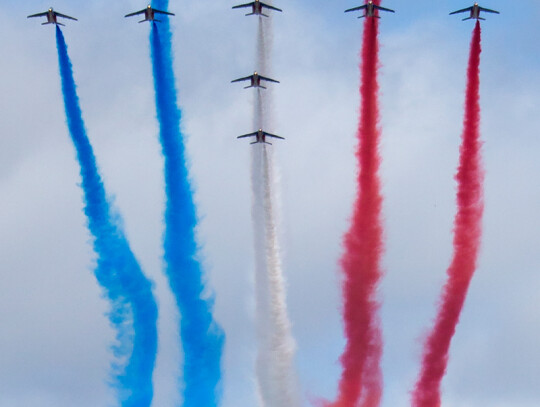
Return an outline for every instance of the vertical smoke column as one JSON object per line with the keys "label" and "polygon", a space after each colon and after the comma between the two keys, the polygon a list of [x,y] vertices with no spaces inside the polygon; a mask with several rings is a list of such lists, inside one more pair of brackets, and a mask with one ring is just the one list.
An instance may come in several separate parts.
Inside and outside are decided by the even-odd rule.
{"label": "vertical smoke column", "polygon": [[[259,143],[252,146],[251,166],[253,199],[252,214],[254,229],[254,237],[256,269],[255,274],[256,296],[256,315],[258,350],[256,365],[257,382],[261,406],[272,407],[294,407],[299,405],[296,376],[293,364],[295,347],[286,305],[286,298],[277,232],[275,188],[277,189],[272,159],[271,150],[267,144]],[[264,75],[269,75],[272,34],[272,18],[259,17],[257,41],[257,69]],[[272,98],[270,89],[264,90],[256,88],[254,108],[254,124],[256,129],[266,129],[272,120]]]}
{"label": "vertical smoke column", "polygon": [[86,133],[66,44],[62,33],[57,25],[56,36],[63,95],[69,131],[76,150],[80,167],[85,204],[85,213],[88,219],[88,226],[94,238],[93,244],[97,258],[96,277],[111,304],[109,318],[116,331],[116,341],[114,349],[116,358],[114,387],[118,388],[121,405],[127,407],[150,407],[153,395],[152,378],[157,348],[157,306],[152,293],[152,283],[144,277],[140,267],[131,250],[122,230],[120,217],[111,209],[95,160],[94,154]]}
{"label": "vertical smoke column", "polygon": [[[181,315],[180,326],[180,334],[184,357],[183,378],[185,386],[183,390],[183,406],[188,407],[210,407],[218,405],[221,397],[221,362],[224,339],[224,333],[213,318],[213,297],[208,298],[208,290],[198,257],[198,249],[195,237],[195,229],[197,225],[196,209],[193,200],[192,189],[189,181],[184,142],[180,128],[181,112],[178,107],[171,49],[171,33],[168,21],[165,17],[160,23],[152,23],[151,39],[151,49],[157,113],[160,126],[160,138],[165,164],[166,207],[165,214],[164,256],[167,277]],[[164,10],[168,10],[168,1],[154,1],[155,7]]]}
{"label": "vertical smoke column", "polygon": [[358,131],[358,149],[356,153],[359,167],[357,196],[354,206],[351,226],[344,238],[344,254],[341,260],[343,274],[344,320],[347,344],[341,358],[342,370],[338,396],[334,406],[352,407],[359,404],[366,407],[379,406],[382,392],[382,376],[380,362],[382,351],[382,336],[378,313],[377,286],[382,275],[381,260],[383,249],[383,230],[381,217],[382,203],[381,187],[378,173],[380,165],[379,146],[381,134],[378,124],[379,119],[377,69],[378,71],[378,18],[366,17],[364,24],[363,42],[361,54],[361,104]]}
{"label": "vertical smoke column", "polygon": [[458,183],[457,202],[457,212],[454,223],[454,255],[447,273],[447,281],[442,292],[438,313],[434,326],[425,343],[421,371],[412,396],[413,407],[437,407],[441,405],[440,385],[447,367],[449,347],[456,328],[472,276],[476,268],[481,239],[481,224],[483,212],[483,169],[481,163],[481,147],[479,127],[480,121],[479,88],[479,69],[481,49],[481,33],[479,21],[477,21],[472,37],[467,77],[464,125],[460,150],[460,161],[456,179]]}

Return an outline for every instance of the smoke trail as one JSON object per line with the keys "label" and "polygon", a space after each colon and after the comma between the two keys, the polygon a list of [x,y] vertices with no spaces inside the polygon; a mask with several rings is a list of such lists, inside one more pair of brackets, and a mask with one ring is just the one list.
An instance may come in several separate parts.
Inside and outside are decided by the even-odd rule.
{"label": "smoke trail", "polygon": [[380,164],[379,149],[380,131],[378,127],[379,116],[377,71],[378,67],[378,19],[366,17],[364,25],[363,42],[361,54],[361,107],[358,134],[359,143],[356,155],[359,163],[358,188],[351,226],[344,239],[345,252],[341,260],[344,280],[342,286],[344,301],[344,316],[346,347],[341,357],[342,371],[337,399],[333,404],[337,406],[355,406],[359,404],[368,407],[379,406],[382,393],[382,375],[380,363],[382,351],[382,337],[378,313],[377,289],[378,283],[382,275],[381,260],[383,249],[383,230],[381,218],[382,199],[380,182],[378,172]]}
{"label": "smoke trail", "polygon": [[479,21],[477,21],[472,37],[467,75],[467,85],[465,107],[464,127],[460,152],[460,162],[456,178],[458,183],[457,202],[458,208],[454,223],[454,255],[447,273],[448,279],[443,289],[437,317],[434,326],[425,343],[421,372],[412,395],[413,407],[433,407],[441,405],[440,386],[447,367],[449,347],[456,328],[472,276],[476,268],[481,238],[481,225],[483,210],[483,172],[481,161],[479,86],[479,69],[481,49],[481,33]]}
{"label": "smoke trail", "polygon": [[[284,282],[277,231],[275,190],[277,186],[274,178],[271,151],[266,144],[255,144],[252,149],[251,160],[252,187],[253,199],[252,213],[254,232],[255,257],[256,315],[258,350],[256,365],[258,391],[261,406],[276,407],[292,407],[300,406],[296,378],[293,364],[295,345],[287,312]],[[272,41],[271,18],[259,18],[257,41],[257,69],[265,74],[269,74],[270,66],[270,50]],[[254,127],[265,129],[271,124],[272,99],[271,89],[263,90],[257,88],[254,106]]]}
{"label": "smoke trail", "polygon": [[[195,237],[197,218],[186,164],[185,149],[180,128],[181,112],[178,108],[171,50],[171,34],[168,20],[164,19],[161,23],[152,23],[151,39],[151,51],[158,120],[160,124],[160,138],[165,165],[166,205],[165,216],[164,255],[167,277],[181,315],[180,328],[181,339],[184,355],[183,377],[185,386],[183,390],[183,405],[189,407],[209,407],[218,405],[221,397],[221,361],[224,339],[224,333],[213,318],[213,297],[208,297],[206,282],[197,257],[198,248]],[[155,1],[155,7],[167,11],[168,1]]]}
{"label": "smoke trail", "polygon": [[153,396],[152,377],[157,348],[157,306],[152,293],[152,284],[144,275],[130,248],[122,229],[120,216],[110,207],[106,194],[85,129],[65,40],[61,31],[57,25],[56,37],[63,95],[68,126],[72,140],[75,146],[80,167],[85,203],[85,213],[88,219],[88,226],[94,238],[94,250],[97,255],[96,277],[111,304],[109,318],[116,331],[116,342],[113,349],[117,360],[114,365],[115,374],[114,385],[119,392],[119,400],[124,407],[146,407],[150,405]]}

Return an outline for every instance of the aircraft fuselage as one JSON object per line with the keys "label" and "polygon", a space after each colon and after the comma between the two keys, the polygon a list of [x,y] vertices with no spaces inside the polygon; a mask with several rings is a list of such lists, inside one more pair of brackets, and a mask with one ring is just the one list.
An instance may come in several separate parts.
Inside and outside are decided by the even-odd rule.
{"label": "aircraft fuselage", "polygon": [[373,2],[370,1],[367,5],[366,12],[365,16],[367,17],[371,17],[375,16],[375,12],[376,8],[374,6]]}
{"label": "aircraft fuselage", "polygon": [[155,13],[153,9],[151,8],[147,8],[145,11],[145,20],[152,21],[155,19]]}
{"label": "aircraft fuselage", "polygon": [[473,6],[472,10],[471,8],[470,17],[472,19],[479,19],[480,15],[480,7],[477,2]]}
{"label": "aircraft fuselage", "polygon": [[57,24],[57,17],[53,10],[51,9],[49,9],[47,15],[47,23],[52,24]]}
{"label": "aircraft fuselage", "polygon": [[262,15],[262,10],[263,8],[260,2],[261,1],[255,1],[252,7],[252,13],[256,15]]}

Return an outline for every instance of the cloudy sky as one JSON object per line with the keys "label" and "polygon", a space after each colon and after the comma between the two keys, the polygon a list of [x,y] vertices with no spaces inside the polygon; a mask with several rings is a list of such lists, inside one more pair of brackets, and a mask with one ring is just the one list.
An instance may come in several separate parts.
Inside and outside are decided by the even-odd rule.
{"label": "cloudy sky", "polygon": [[[50,1],[1,2],[0,120],[0,407],[110,406],[115,397],[106,384],[114,334],[104,313],[109,308],[92,273],[93,254],[83,212],[78,166],[65,123],[53,29],[25,16],[51,7]],[[488,0],[482,5],[502,11],[484,22],[481,73],[482,136],[486,172],[484,234],[480,261],[452,347],[443,396],[445,407],[533,407],[540,402],[540,214],[540,118],[537,101],[540,94],[539,3],[534,0],[515,2]],[[342,10],[360,4],[352,0],[274,0],[285,12],[276,16],[272,76],[282,82],[274,88],[276,121],[270,130],[287,138],[274,146],[281,182],[281,235],[290,314],[297,345],[296,365],[304,403],[335,396],[340,370],[338,359],[343,347],[338,262],[355,192],[354,134],[357,122],[361,22]],[[409,406],[409,394],[419,369],[422,338],[435,314],[435,306],[450,258],[455,188],[454,180],[462,122],[466,67],[472,23],[447,13],[469,5],[468,1],[388,0],[383,4],[397,11],[381,20],[381,116],[386,252],[384,262],[386,274],[380,292],[385,343],[384,356],[385,391],[383,407]],[[249,146],[234,137],[251,131],[252,93],[230,84],[230,80],[254,71],[256,19],[230,9],[234,1],[172,0],[175,64],[191,168],[201,222],[198,234],[210,285],[216,294],[216,316],[228,335],[224,363],[224,407],[247,407],[256,404],[253,366],[255,353],[252,236],[250,215]],[[155,407],[177,406],[181,351],[178,347],[175,305],[162,272],[161,249],[163,198],[162,159],[158,142],[149,51],[149,27],[121,17],[146,5],[135,0],[79,2],[56,0],[55,9],[80,19],[64,28],[87,127],[107,189],[123,217],[130,242],[147,275],[155,282],[155,293],[160,306],[159,351],[155,373]]]}

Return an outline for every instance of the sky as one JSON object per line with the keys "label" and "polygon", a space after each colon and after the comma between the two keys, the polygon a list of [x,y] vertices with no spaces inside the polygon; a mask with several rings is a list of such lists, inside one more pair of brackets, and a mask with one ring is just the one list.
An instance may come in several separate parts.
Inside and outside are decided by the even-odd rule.
{"label": "sky", "polygon": [[[25,17],[51,7],[50,1],[5,2],[1,7],[0,118],[0,407],[111,406],[116,398],[107,383],[114,333],[105,314],[108,307],[92,272],[94,256],[84,214],[78,166],[65,122],[53,28]],[[275,121],[267,131],[287,138],[273,144],[280,181],[281,240],[288,306],[297,347],[296,364],[304,406],[335,397],[340,371],[338,360],[344,345],[338,263],[355,193],[355,133],[359,103],[359,57],[362,21],[342,11],[359,3],[351,0],[325,1],[276,0],[272,3],[285,11],[274,18],[273,77],[282,82],[274,87]],[[381,146],[385,236],[384,277],[380,290],[384,343],[384,407],[407,407],[420,362],[423,335],[429,329],[451,254],[452,224],[455,211],[455,175],[462,124],[466,66],[473,23],[447,13],[470,5],[468,1],[382,1],[397,13],[384,15],[380,28]],[[443,382],[443,406],[533,407],[540,402],[540,257],[537,250],[540,242],[540,119],[536,102],[540,93],[539,2],[488,0],[480,5],[501,11],[482,22],[481,91],[483,155],[486,173],[484,232],[479,264],[451,348],[447,374]],[[232,1],[170,0],[175,69],[200,226],[197,232],[204,266],[216,298],[215,313],[226,333],[222,407],[247,407],[256,404],[254,375],[255,339],[249,145],[234,138],[251,131],[253,93],[229,81],[255,71],[256,18],[244,17]],[[154,377],[154,407],[178,406],[182,351],[178,349],[176,308],[163,273],[162,248],[164,198],[162,167],[150,64],[149,27],[122,16],[146,5],[132,0],[79,2],[56,0],[54,9],[80,19],[63,28],[73,65],[83,114],[105,185],[124,221],[125,231],[146,275],[152,279],[159,308],[159,350]]]}

